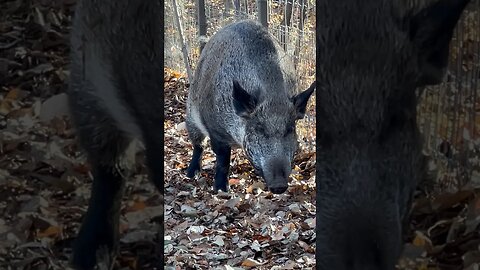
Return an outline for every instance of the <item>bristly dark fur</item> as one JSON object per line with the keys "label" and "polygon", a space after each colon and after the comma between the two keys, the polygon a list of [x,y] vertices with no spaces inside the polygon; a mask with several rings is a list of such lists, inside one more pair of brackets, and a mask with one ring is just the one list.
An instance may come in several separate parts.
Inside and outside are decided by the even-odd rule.
{"label": "bristly dark fur", "polygon": [[[90,203],[74,246],[72,263],[76,269],[93,269],[100,260],[110,266],[113,262],[118,246],[118,228],[121,200],[124,188],[133,160],[128,155],[128,148],[135,137],[143,141],[146,149],[147,164],[150,170],[150,178],[162,195],[163,193],[163,37],[163,2],[155,0],[147,1],[107,0],[83,0],[78,2],[74,18],[71,39],[71,75],[68,93],[72,117],[81,146],[85,149],[94,176]],[[159,237],[159,245],[163,251],[163,237]],[[163,262],[163,252],[160,253],[160,262]],[[159,231],[163,233],[163,221]]]}
{"label": "bristly dark fur", "polygon": [[441,82],[445,72],[448,58],[448,47],[452,32],[468,0],[408,1],[401,3],[397,0],[317,0],[317,120],[318,149],[317,154],[317,269],[331,270],[393,269],[402,250],[402,235],[405,230],[414,189],[424,173],[424,159],[421,153],[421,139],[416,122],[417,88]]}

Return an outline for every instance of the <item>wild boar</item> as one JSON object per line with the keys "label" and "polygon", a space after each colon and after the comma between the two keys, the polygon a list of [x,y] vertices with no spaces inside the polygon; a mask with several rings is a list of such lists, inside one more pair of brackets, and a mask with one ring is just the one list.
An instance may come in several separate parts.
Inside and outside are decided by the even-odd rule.
{"label": "wild boar", "polygon": [[293,64],[271,34],[258,22],[250,20],[243,20],[226,26],[212,36],[202,51],[188,95],[186,124],[189,137],[194,147],[191,161],[187,170],[187,176],[192,177],[201,170],[201,158],[203,151],[202,142],[207,135],[210,139],[212,149],[216,155],[214,190],[227,190],[231,151],[232,147],[242,147],[248,159],[264,179],[269,190],[277,194],[285,192],[288,187],[288,178],[291,172],[292,161],[298,146],[296,131],[296,121],[304,117],[308,101],[315,88],[314,84],[303,92],[297,94],[297,82]]}

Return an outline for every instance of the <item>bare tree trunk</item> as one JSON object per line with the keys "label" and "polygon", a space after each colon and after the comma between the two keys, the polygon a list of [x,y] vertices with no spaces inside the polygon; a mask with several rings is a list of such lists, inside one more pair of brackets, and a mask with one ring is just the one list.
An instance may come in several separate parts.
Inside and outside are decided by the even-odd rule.
{"label": "bare tree trunk", "polygon": [[248,0],[244,0],[245,10],[246,14],[250,14],[249,11],[250,9],[248,5]]}
{"label": "bare tree trunk", "polygon": [[289,25],[290,27],[293,8],[293,1],[296,1],[294,0],[286,0],[284,17],[282,22],[279,27],[280,31],[280,41],[283,46],[284,50],[287,50],[288,30]]}
{"label": "bare tree trunk", "polygon": [[236,17],[240,15],[240,0],[233,0],[233,1],[235,8],[235,15]]}
{"label": "bare tree trunk", "polygon": [[206,43],[207,26],[205,10],[205,0],[197,0],[196,3],[198,19],[199,31],[200,55]]}
{"label": "bare tree trunk", "polygon": [[258,15],[259,20],[263,26],[267,28],[268,26],[268,12],[267,0],[257,0],[258,14]]}
{"label": "bare tree trunk", "polygon": [[301,8],[300,19],[298,27],[298,37],[294,53],[294,64],[295,68],[297,67],[300,57],[300,50],[303,38],[305,21],[307,17],[308,7],[308,0],[299,0],[300,8]]}
{"label": "bare tree trunk", "polygon": [[191,69],[189,62],[189,58],[187,44],[184,35],[182,24],[181,22],[177,4],[176,0],[172,0],[172,2],[174,10],[174,16],[181,43],[181,47],[188,78],[189,78],[190,81],[193,77]]}
{"label": "bare tree trunk", "polygon": [[230,14],[231,8],[232,10],[232,4],[233,6],[232,0],[224,0],[224,12],[223,14],[224,18],[228,18]]}

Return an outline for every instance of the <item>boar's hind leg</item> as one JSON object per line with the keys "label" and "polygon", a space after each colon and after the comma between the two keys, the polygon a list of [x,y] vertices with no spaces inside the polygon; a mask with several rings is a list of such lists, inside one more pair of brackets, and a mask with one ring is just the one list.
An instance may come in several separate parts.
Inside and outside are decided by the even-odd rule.
{"label": "boar's hind leg", "polygon": [[213,138],[211,138],[211,144],[213,152],[216,154],[216,162],[215,175],[214,190],[216,191],[220,190],[227,191],[228,189],[228,177],[230,164],[231,148],[229,145]]}
{"label": "boar's hind leg", "polygon": [[205,137],[199,129],[192,123],[187,120],[186,122],[187,126],[188,135],[193,145],[193,151],[192,158],[189,165],[187,169],[187,177],[192,178],[198,173],[200,172],[201,168],[201,161],[203,150],[203,148],[201,144]]}
{"label": "boar's hind leg", "polygon": [[130,142],[117,128],[112,125],[112,121],[100,111],[96,111],[91,106],[89,112],[80,112],[73,110],[73,115],[77,123],[77,130],[82,146],[87,151],[88,160],[92,167],[93,181],[89,206],[73,248],[72,264],[78,269],[92,269],[98,263],[112,265],[118,246],[120,205],[125,183],[125,175],[128,171],[128,164],[124,158],[126,150]]}

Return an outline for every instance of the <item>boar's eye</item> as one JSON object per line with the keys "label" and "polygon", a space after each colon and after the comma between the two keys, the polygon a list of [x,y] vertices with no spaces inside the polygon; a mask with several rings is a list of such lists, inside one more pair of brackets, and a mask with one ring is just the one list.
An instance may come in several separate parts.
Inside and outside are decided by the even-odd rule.
{"label": "boar's eye", "polygon": [[257,125],[255,129],[256,129],[256,133],[257,132],[260,134],[266,134],[266,130],[264,126],[260,125]]}
{"label": "boar's eye", "polygon": [[295,130],[295,126],[294,125],[290,126],[291,125],[287,126],[286,131],[285,129],[284,137],[286,137],[292,134]]}

